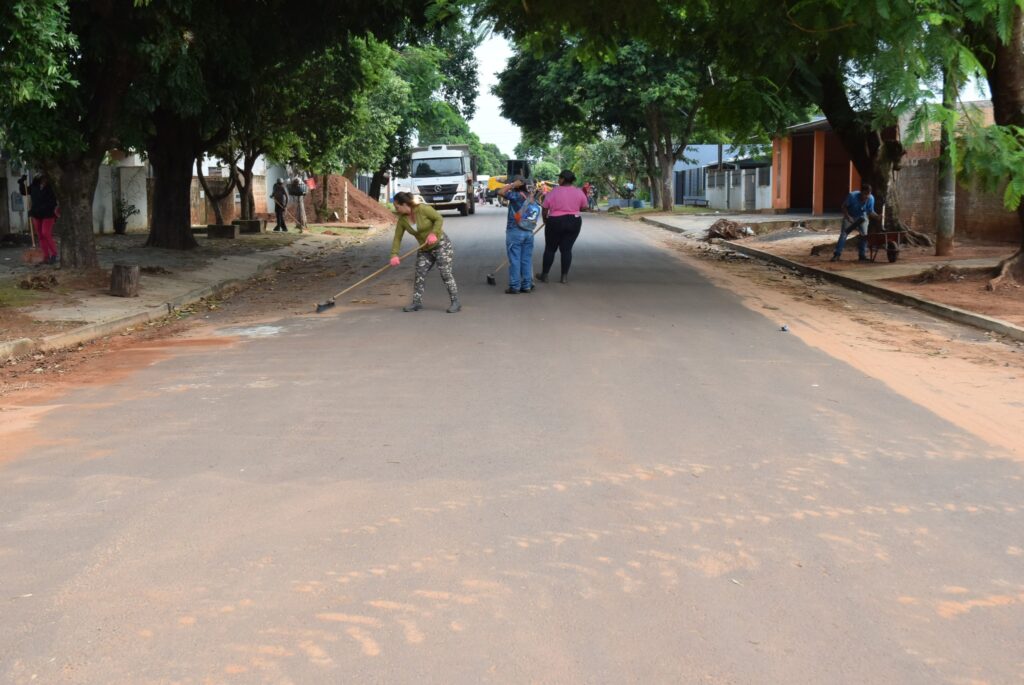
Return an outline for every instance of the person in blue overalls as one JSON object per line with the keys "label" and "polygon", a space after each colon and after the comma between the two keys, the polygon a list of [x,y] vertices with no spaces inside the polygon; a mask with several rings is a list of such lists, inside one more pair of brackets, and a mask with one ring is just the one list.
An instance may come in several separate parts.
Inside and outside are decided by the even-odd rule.
{"label": "person in blue overalls", "polygon": [[863,262],[868,261],[867,250],[868,218],[881,218],[875,212],[875,204],[871,186],[867,184],[862,184],[860,191],[851,192],[842,205],[843,217],[840,235],[831,262],[840,262],[841,255],[850,232],[857,231],[861,237],[858,245],[859,261]]}

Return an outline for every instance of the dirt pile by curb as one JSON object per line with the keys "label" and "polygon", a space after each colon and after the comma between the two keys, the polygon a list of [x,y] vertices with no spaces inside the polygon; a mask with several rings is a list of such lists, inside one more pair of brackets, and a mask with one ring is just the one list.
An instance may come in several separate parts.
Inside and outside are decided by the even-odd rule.
{"label": "dirt pile by curb", "polygon": [[[317,221],[356,223],[366,223],[376,225],[392,225],[396,220],[394,214],[381,204],[358,189],[345,176],[333,175],[329,177],[327,190],[327,207],[326,216],[318,217]],[[316,208],[322,204],[324,188],[322,181],[319,187],[306,196],[307,212],[310,221],[317,216]],[[344,213],[346,198],[346,189],[348,213],[347,218]]]}

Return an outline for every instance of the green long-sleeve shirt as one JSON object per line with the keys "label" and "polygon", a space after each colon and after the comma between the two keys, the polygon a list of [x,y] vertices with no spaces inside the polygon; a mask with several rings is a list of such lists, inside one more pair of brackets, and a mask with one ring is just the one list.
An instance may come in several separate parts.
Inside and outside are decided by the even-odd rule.
{"label": "green long-sleeve shirt", "polygon": [[413,210],[413,215],[416,223],[414,228],[410,221],[410,216],[400,214],[395,231],[391,252],[392,256],[397,256],[400,251],[401,242],[405,233],[411,234],[420,243],[420,251],[431,251],[436,248],[439,243],[427,246],[426,241],[429,234],[433,233],[439,242],[443,236],[443,218],[432,206],[425,204],[419,204]]}

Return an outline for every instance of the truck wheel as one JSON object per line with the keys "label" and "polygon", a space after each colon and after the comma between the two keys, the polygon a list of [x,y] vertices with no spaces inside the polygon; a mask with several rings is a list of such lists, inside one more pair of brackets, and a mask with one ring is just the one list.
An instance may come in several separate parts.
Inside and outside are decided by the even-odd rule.
{"label": "truck wheel", "polygon": [[461,216],[467,216],[468,212],[467,204],[463,204],[459,206],[458,210]]}

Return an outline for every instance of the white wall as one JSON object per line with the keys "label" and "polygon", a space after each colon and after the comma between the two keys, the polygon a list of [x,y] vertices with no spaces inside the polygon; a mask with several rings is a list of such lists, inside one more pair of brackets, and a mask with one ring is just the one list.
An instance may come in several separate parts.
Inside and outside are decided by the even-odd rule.
{"label": "white wall", "polygon": [[111,233],[113,229],[112,211],[113,207],[113,195],[112,184],[113,166],[104,165],[99,168],[98,179],[93,201],[93,231],[99,233]]}
{"label": "white wall", "polygon": [[120,189],[121,197],[127,204],[135,206],[140,212],[128,219],[128,229],[147,229],[148,202],[147,187],[147,168],[142,166],[121,166],[119,171],[120,177]]}
{"label": "white wall", "polygon": [[20,167],[15,164],[9,163],[0,163],[0,173],[4,174],[7,180],[6,198],[4,202],[0,202],[0,207],[6,207],[9,215],[9,224],[11,232],[17,232],[28,231],[27,198],[24,201],[24,211],[19,213],[15,210],[15,206],[11,201],[11,193],[18,193],[18,179],[23,172]]}
{"label": "white wall", "polygon": [[[757,186],[757,174],[747,177],[743,177],[744,170],[725,171],[725,187],[712,187],[708,183],[706,193],[709,208],[717,209],[721,211],[734,211],[738,212],[751,211],[745,207],[746,184],[751,183],[755,184],[755,204],[753,212],[772,208],[771,185],[765,186]],[[741,175],[740,185],[732,186],[734,174]],[[710,180],[710,173],[705,180]]]}

